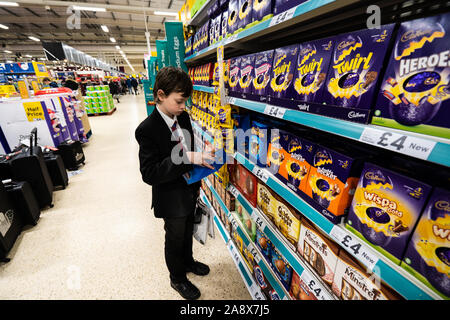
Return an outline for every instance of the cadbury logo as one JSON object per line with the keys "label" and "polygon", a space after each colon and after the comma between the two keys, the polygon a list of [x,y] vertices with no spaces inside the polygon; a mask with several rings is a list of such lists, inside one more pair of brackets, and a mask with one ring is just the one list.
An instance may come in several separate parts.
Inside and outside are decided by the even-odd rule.
{"label": "cadbury logo", "polygon": [[384,177],[380,177],[376,174],[372,172],[368,171],[370,172],[366,172],[365,177],[367,179],[378,181],[385,182],[385,178]]}
{"label": "cadbury logo", "polygon": [[353,41],[342,41],[338,46],[338,50],[342,50],[349,46],[354,45],[352,44],[356,44],[355,43],[354,39]]}
{"label": "cadbury logo", "polygon": [[435,203],[435,208],[439,210],[443,210],[447,212],[450,212],[450,207],[449,202],[444,200],[440,200]]}
{"label": "cadbury logo", "polygon": [[414,30],[408,31],[402,35],[401,40],[403,42],[404,42],[420,37],[427,35],[429,35],[433,32],[430,28],[430,30]]}
{"label": "cadbury logo", "polygon": [[355,118],[364,118],[365,116],[365,114],[359,113],[354,111],[350,111],[348,114],[348,118],[352,119]]}

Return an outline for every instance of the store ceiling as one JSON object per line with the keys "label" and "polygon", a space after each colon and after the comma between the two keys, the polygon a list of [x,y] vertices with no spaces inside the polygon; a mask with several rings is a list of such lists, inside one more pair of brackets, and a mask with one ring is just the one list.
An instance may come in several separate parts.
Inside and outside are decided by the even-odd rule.
{"label": "store ceiling", "polygon": [[[146,30],[146,23],[150,36],[152,50],[156,50],[155,39],[164,39],[165,35],[164,26],[165,21],[173,21],[175,17],[168,15],[163,16],[154,14],[154,11],[178,12],[184,4],[183,0],[100,0],[58,1],[36,0],[14,0],[20,6],[7,6],[0,4],[0,23],[10,28],[8,29],[0,28],[0,62],[10,61],[24,62],[30,59],[27,55],[37,59],[45,57],[40,42],[32,41],[29,36],[35,37],[43,41],[61,41],[92,56],[114,65],[124,65],[128,69],[127,63],[123,59],[116,47],[118,45],[124,53],[137,72],[143,71],[143,54],[148,52],[145,34]],[[71,6],[86,6],[104,8],[106,12],[83,10],[79,10],[79,23],[77,23],[77,15],[71,10]],[[110,32],[102,31],[102,25],[106,26]],[[110,36],[115,39],[116,43],[110,42]]]}

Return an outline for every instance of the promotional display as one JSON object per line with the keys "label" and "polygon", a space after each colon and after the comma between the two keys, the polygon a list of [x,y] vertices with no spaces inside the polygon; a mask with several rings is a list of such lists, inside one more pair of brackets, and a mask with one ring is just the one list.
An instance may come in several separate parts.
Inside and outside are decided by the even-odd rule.
{"label": "promotional display", "polygon": [[109,86],[105,85],[100,86],[86,86],[86,96],[83,98],[85,105],[86,110],[88,114],[107,113],[111,111],[115,108],[113,99],[110,93]]}

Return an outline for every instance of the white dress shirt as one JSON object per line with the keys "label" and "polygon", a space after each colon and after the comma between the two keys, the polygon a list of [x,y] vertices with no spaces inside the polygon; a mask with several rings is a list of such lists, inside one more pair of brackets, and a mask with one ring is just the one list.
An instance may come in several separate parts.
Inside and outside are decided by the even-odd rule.
{"label": "white dress shirt", "polygon": [[178,137],[181,137],[181,141],[183,145],[183,147],[185,151],[189,151],[190,150],[187,145],[185,135],[184,137],[183,132],[181,129],[177,120],[177,118],[175,115],[172,119],[159,109],[159,105],[157,105],[156,108],[167,125],[170,131],[172,132],[172,127],[175,121],[177,121],[176,129],[173,133],[174,137],[175,137],[174,141],[178,141]]}

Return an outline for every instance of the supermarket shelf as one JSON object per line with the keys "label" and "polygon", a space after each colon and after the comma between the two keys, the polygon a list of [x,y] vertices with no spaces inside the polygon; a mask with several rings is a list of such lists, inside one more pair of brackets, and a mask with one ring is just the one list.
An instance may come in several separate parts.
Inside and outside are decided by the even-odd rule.
{"label": "supermarket shelf", "polygon": [[[246,232],[243,229],[243,227],[240,221],[236,220],[234,216],[230,213],[228,209],[225,205],[220,197],[207,179],[205,181],[211,191],[213,195],[218,201],[219,204],[227,215],[236,230],[243,241],[244,246],[251,252],[253,253],[256,261],[260,267],[268,281],[275,290],[280,298],[280,299],[285,300],[289,300],[290,298],[289,294],[284,287],[279,281],[269,265],[268,264],[263,257],[261,253],[253,243],[248,237]],[[234,244],[231,240],[230,243]]]}
{"label": "supermarket shelf", "polygon": [[322,281],[298,256],[295,252],[296,248],[293,247],[270,221],[266,217],[259,209],[253,207],[234,186],[230,185],[229,191],[233,194],[251,215],[252,218],[259,227],[268,237],[278,250],[285,258],[300,277],[306,284],[310,285],[311,291],[319,300],[336,300],[335,296],[329,288]]}
{"label": "supermarket shelf", "polygon": [[186,22],[186,25],[192,25],[197,26],[201,25],[205,23],[209,17],[207,13],[207,10],[214,4],[215,0],[207,0],[198,10],[195,14],[190,20]]}
{"label": "supermarket shelf", "polygon": [[[426,300],[433,299],[439,300],[443,299],[406,271],[383,256],[367,245],[356,236],[350,232],[342,225],[334,225],[320,213],[281,182],[268,171],[252,163],[241,154],[237,153],[235,155],[236,160],[259,177],[268,186],[275,192],[293,206],[344,249],[368,268],[380,275],[383,280],[406,299],[411,300]],[[360,248],[355,252],[352,248]]]}
{"label": "supermarket shelf", "polygon": [[250,271],[243,260],[243,258],[230,239],[230,237],[214,209],[202,190],[201,193],[203,200],[209,207],[214,213],[214,221],[219,232],[226,245],[235,264],[250,294],[254,300],[265,300],[265,297],[262,293],[258,285],[254,280]]}
{"label": "supermarket shelf", "polygon": [[214,141],[214,139],[206,132],[202,130],[202,129],[196,122],[192,121],[191,121],[194,132],[195,131],[199,132],[201,136],[203,136],[204,139],[211,143],[215,142]]}
{"label": "supermarket shelf", "polygon": [[[366,125],[332,118],[309,113],[270,105],[269,104],[231,97],[227,97],[227,101],[231,104],[260,113],[272,116],[295,123],[355,140],[389,150],[450,167],[450,141],[447,139],[430,136],[388,128],[372,125]],[[397,149],[399,141],[403,141],[401,150]]]}
{"label": "supermarket shelf", "polygon": [[193,91],[194,90],[210,93],[214,93],[215,89],[215,87],[206,86],[198,85],[194,85],[193,87]]}

